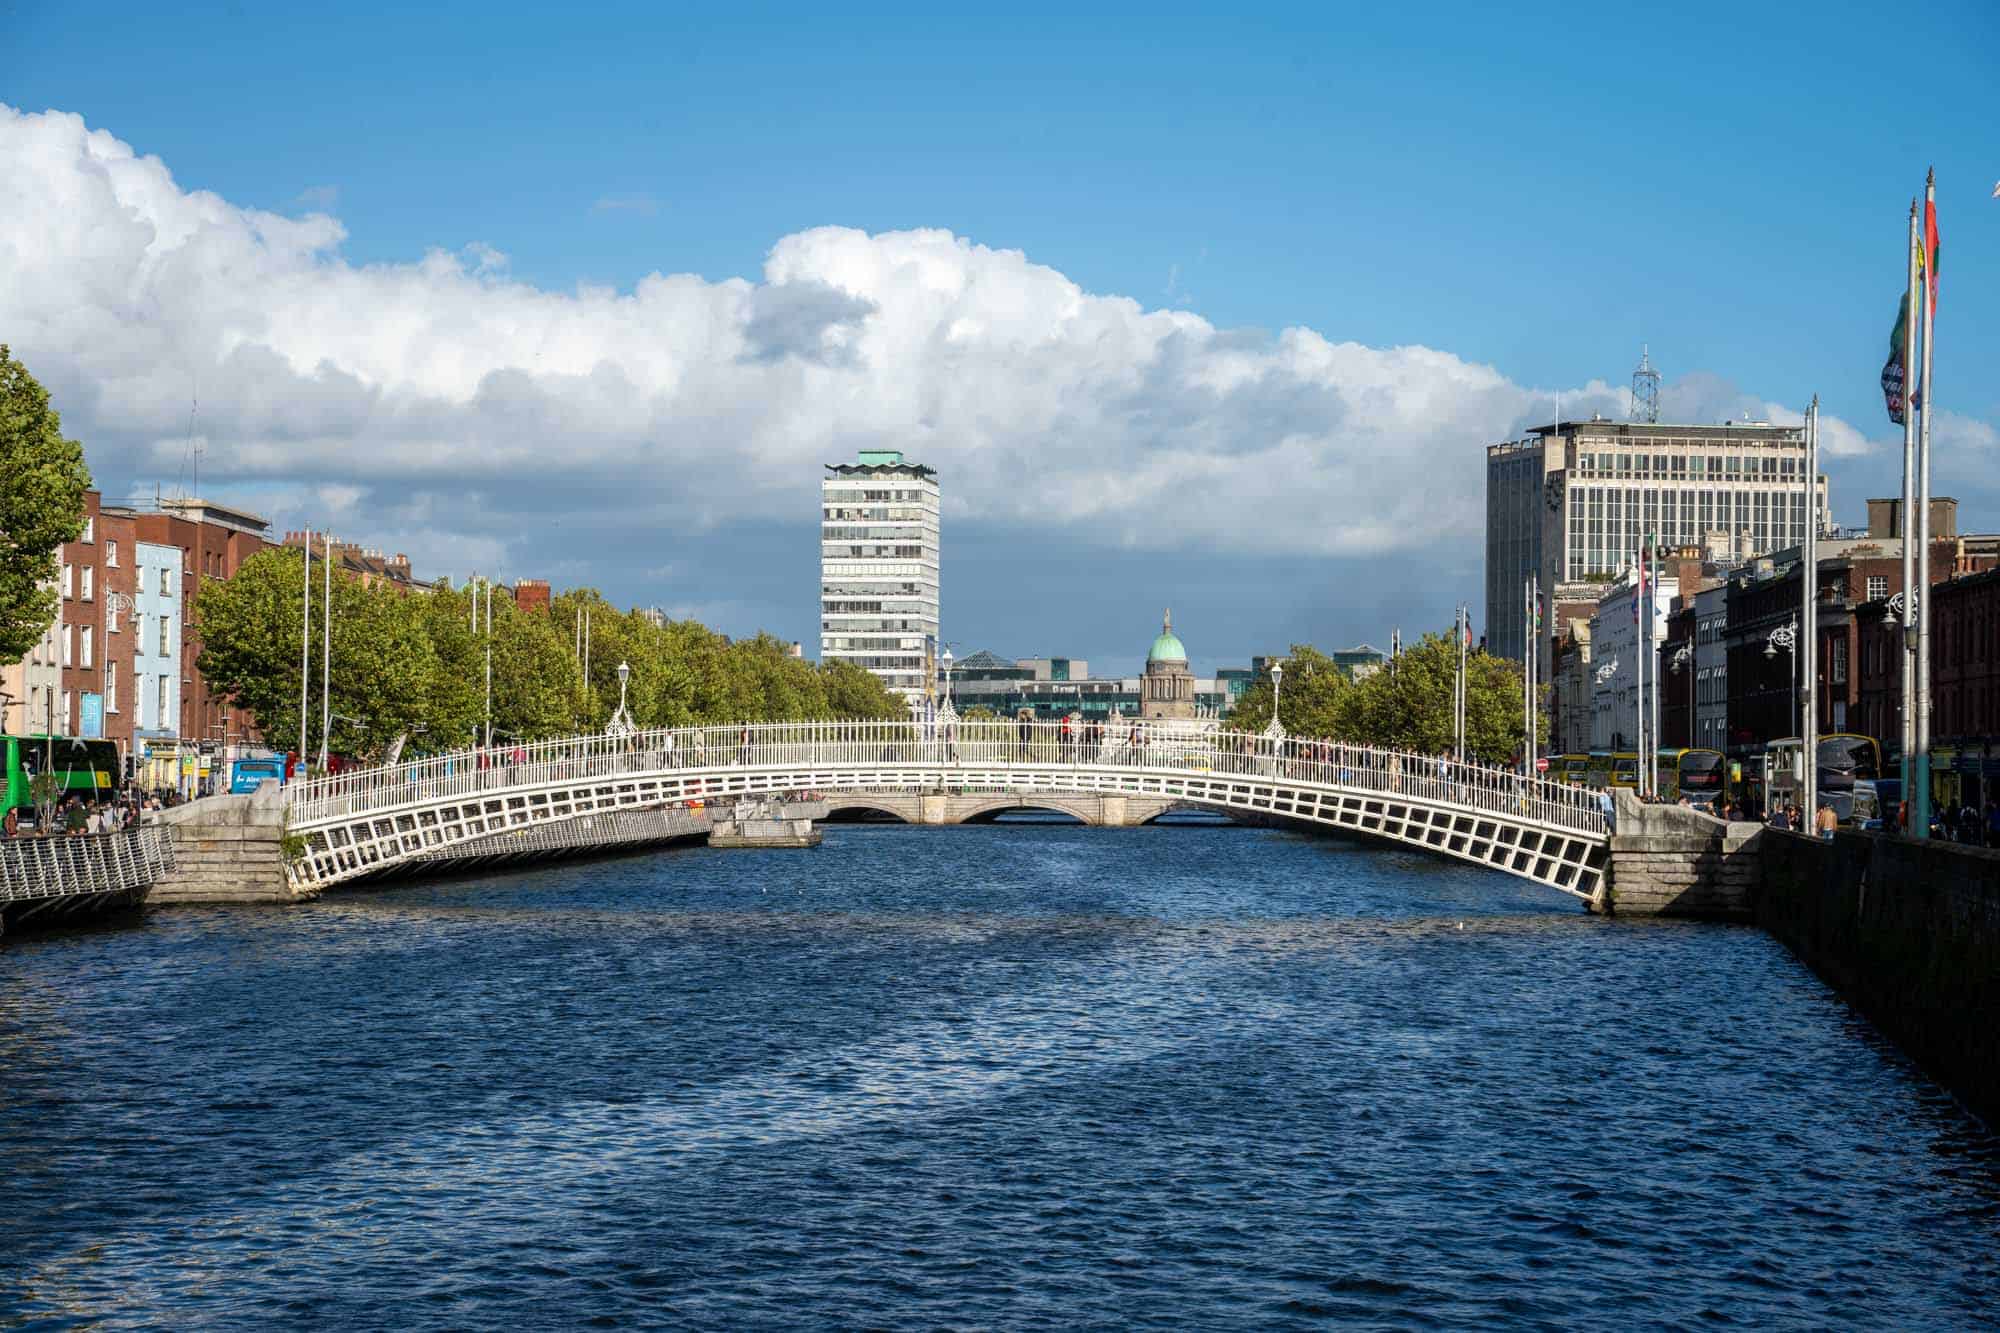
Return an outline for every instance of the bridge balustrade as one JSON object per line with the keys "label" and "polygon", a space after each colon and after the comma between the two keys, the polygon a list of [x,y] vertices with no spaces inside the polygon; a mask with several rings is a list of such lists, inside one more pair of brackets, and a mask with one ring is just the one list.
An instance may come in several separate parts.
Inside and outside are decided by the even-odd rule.
{"label": "bridge balustrade", "polygon": [[747,767],[817,770],[915,766],[946,770],[1013,768],[1093,770],[1134,769],[1244,776],[1434,802],[1602,837],[1608,831],[1597,793],[1506,769],[1375,747],[1229,731],[1181,734],[1118,723],[1096,740],[1062,724],[963,719],[955,725],[918,726],[909,722],[830,721],[649,730],[622,736],[596,735],[452,753],[295,783],[289,793],[292,824],[300,826],[403,807],[418,802],[646,772]]}
{"label": "bridge balustrade", "polygon": [[141,826],[110,834],[15,838],[0,841],[0,903],[126,892],[150,886],[173,868],[171,833],[163,827]]}

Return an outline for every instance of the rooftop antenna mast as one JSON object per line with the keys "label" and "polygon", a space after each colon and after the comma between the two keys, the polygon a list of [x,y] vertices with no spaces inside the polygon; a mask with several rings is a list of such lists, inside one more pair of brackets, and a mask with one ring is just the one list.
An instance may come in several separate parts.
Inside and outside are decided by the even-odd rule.
{"label": "rooftop antenna mast", "polygon": [[1632,374],[1630,420],[1636,423],[1658,423],[1659,416],[1660,375],[1650,362],[1649,348],[1642,343],[1642,360]]}

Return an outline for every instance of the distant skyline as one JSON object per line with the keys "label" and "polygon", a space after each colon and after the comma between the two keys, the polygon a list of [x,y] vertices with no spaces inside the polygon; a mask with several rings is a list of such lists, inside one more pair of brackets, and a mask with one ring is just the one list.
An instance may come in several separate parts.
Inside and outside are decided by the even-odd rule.
{"label": "distant skyline", "polygon": [[1876,388],[1898,291],[1902,210],[1937,164],[1943,239],[1936,491],[1959,496],[1963,527],[2000,531],[2000,319],[2000,153],[1989,130],[2000,18],[1988,3],[1932,6],[1933,45],[1902,103],[1890,98],[1879,9],[1839,4],[1767,12],[1699,3],[1627,28],[1598,7],[1526,17],[1471,5],[1193,15],[1030,8],[938,19],[934,11],[753,6],[703,18],[641,6],[290,10],[23,5],[1,18],[10,62],[0,159],[14,198],[0,220],[0,335],[50,388],[111,501],[187,483],[191,439],[211,497],[412,556],[420,575],[537,577],[816,646],[819,465],[888,446],[938,469],[944,497],[943,637],[1011,656],[1079,655],[1103,672],[1134,672],[1167,604],[1201,671],[1307,639],[1329,649],[1448,627],[1454,602],[1482,603],[1483,446],[1563,413],[1620,415],[1642,342],[1665,375],[1664,417],[1792,419],[1820,393],[1836,519],[1858,524],[1866,497],[1898,489],[1898,444]]}

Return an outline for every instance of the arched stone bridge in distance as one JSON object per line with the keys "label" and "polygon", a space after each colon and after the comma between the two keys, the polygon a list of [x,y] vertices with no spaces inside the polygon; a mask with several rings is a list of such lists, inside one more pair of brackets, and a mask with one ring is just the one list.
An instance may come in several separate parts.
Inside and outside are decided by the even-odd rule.
{"label": "arched stone bridge in distance", "polygon": [[493,835],[615,811],[657,809],[720,797],[805,793],[843,805],[873,804],[895,814],[915,807],[919,822],[945,823],[1017,806],[1096,811],[1099,823],[1137,824],[1176,804],[1338,831],[1421,849],[1529,879],[1591,901],[1603,884],[1610,836],[1595,793],[1495,769],[1380,749],[1220,731],[1197,737],[1160,736],[1133,746],[1122,733],[1093,746],[1066,740],[1059,724],[967,721],[933,734],[906,722],[838,722],[695,728],[576,738],[484,752],[463,752],[296,783],[285,791],[287,829],[304,841],[287,872],[295,889],[308,892]]}

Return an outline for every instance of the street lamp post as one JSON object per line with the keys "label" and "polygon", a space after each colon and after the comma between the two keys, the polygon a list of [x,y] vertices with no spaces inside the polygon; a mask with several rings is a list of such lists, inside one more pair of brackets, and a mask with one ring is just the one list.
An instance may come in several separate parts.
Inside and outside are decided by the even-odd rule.
{"label": "street lamp post", "polygon": [[1695,673],[1691,669],[1695,654],[1692,643],[1684,642],[1673,655],[1670,665],[1675,673],[1687,672],[1689,683],[1689,711],[1687,723],[1687,748],[1694,748],[1696,741],[1695,715],[1696,705]]}
{"label": "street lamp post", "polygon": [[1273,662],[1270,670],[1273,687],[1273,706],[1271,720],[1264,733],[1268,737],[1275,741],[1282,741],[1287,735],[1279,716],[1279,709],[1283,671],[1282,662]]}
{"label": "street lamp post", "polygon": [[627,707],[627,691],[631,670],[628,663],[621,660],[617,672],[620,688],[620,704],[606,728],[607,736],[622,737],[632,735],[637,729]]}
{"label": "street lamp post", "polygon": [[[1797,676],[1799,633],[1799,622],[1795,620],[1773,628],[1767,636],[1764,655],[1768,661],[1774,659],[1781,648],[1788,654],[1788,685],[1791,696],[1787,710],[1787,721],[1794,723],[1798,721],[1796,713],[1798,702]],[[1801,767],[1816,764],[1816,756],[1803,752],[1803,733],[1801,729]],[[1766,773],[1766,789],[1768,802],[1770,775]],[[1805,780],[1803,772],[1799,776],[1801,783]]]}

